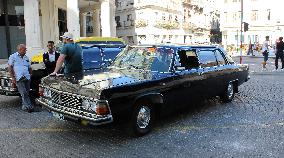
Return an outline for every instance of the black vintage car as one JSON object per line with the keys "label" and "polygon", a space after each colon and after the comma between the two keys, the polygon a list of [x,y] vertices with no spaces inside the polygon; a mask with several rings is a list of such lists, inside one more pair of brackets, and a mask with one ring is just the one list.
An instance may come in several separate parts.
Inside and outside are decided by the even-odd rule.
{"label": "black vintage car", "polygon": [[99,73],[90,71],[85,73],[83,79],[78,81],[73,78],[67,78],[63,76],[49,76],[42,79],[41,86],[41,97],[36,100],[51,111],[56,118],[82,122],[97,125],[104,124],[119,120],[126,117],[130,122],[131,132],[139,136],[148,133],[151,129],[156,116],[161,113],[165,114],[184,106],[190,106],[193,101],[199,98],[205,98],[215,96],[219,96],[225,102],[230,102],[234,98],[234,94],[238,91],[238,86],[245,82],[249,79],[248,66],[236,64],[226,53],[223,49],[213,46],[191,46],[169,45],[144,45],[146,46],[127,47],[124,51],[119,54],[110,67]]}

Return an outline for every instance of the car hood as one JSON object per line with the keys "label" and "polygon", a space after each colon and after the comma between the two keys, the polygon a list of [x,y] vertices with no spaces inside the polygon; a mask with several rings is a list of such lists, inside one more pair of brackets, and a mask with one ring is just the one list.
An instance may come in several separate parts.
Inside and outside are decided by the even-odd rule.
{"label": "car hood", "polygon": [[146,81],[158,80],[164,78],[171,73],[161,73],[148,71],[128,69],[119,70],[117,69],[110,69],[109,71],[101,72],[90,71],[84,74],[83,79],[77,81],[73,79],[67,78],[63,76],[49,76],[45,77],[42,81],[42,85],[48,87],[64,92],[67,92],[97,99],[99,99],[100,95],[103,90],[112,88],[117,87],[125,86],[142,83]]}

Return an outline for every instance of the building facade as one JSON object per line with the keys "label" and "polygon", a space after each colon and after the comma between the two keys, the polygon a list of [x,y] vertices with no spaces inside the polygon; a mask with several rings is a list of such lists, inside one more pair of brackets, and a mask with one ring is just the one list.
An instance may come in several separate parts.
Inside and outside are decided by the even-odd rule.
{"label": "building facade", "polygon": [[45,50],[48,41],[52,40],[53,41],[58,42],[60,38],[59,37],[66,31],[72,32],[75,38],[82,36],[99,36],[112,37],[116,36],[115,22],[114,18],[115,10],[114,0],[0,0],[0,58],[8,58],[8,55],[16,51],[16,46],[21,43],[26,43],[28,49],[27,54],[30,57]]}
{"label": "building facade", "polygon": [[262,44],[265,39],[265,36],[270,36],[270,43],[273,44],[279,36],[283,36],[284,30],[284,19],[282,11],[281,5],[282,0],[269,0],[271,1],[263,0],[243,0],[243,21],[248,23],[249,27],[248,31],[244,32],[241,38],[240,34],[241,28],[241,0],[220,0],[223,2],[221,10],[222,10],[220,17],[221,20],[222,42],[225,47],[231,46],[236,48],[240,46],[240,40],[242,39],[244,44],[246,45],[250,43],[254,44]]}
{"label": "building facade", "polygon": [[75,38],[90,36],[117,37],[123,38],[127,44],[165,43],[165,42],[194,44],[199,43],[206,43],[210,42],[212,28],[215,28],[213,20],[219,18],[213,16],[217,9],[211,7],[215,5],[215,0],[116,0],[0,0],[0,58],[7,58],[12,53],[16,51],[16,46],[21,43],[26,43],[28,49],[27,54],[30,57],[40,52],[44,52],[47,42],[51,40],[57,43],[64,32],[68,31],[72,32]]}
{"label": "building facade", "polygon": [[210,31],[212,19],[211,14],[215,9],[207,3],[210,1],[214,4],[215,0],[162,0],[164,1],[156,0],[116,0],[116,18],[115,16],[117,31],[117,36],[123,38],[127,43],[132,44],[161,43],[171,42],[178,43],[206,43],[210,42]]}

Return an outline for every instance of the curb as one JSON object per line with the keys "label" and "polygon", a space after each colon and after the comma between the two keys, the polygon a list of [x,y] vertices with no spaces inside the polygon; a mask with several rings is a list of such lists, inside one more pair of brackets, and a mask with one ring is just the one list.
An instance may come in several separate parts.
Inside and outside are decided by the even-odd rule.
{"label": "curb", "polygon": [[253,75],[284,75],[284,71],[282,70],[283,71],[279,70],[277,71],[250,71],[250,74]]}

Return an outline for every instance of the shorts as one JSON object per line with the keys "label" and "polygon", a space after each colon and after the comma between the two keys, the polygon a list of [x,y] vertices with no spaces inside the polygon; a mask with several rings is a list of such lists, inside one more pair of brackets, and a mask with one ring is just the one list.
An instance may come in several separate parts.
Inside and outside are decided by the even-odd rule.
{"label": "shorts", "polygon": [[268,59],[268,54],[267,52],[264,56],[264,61],[266,62]]}

